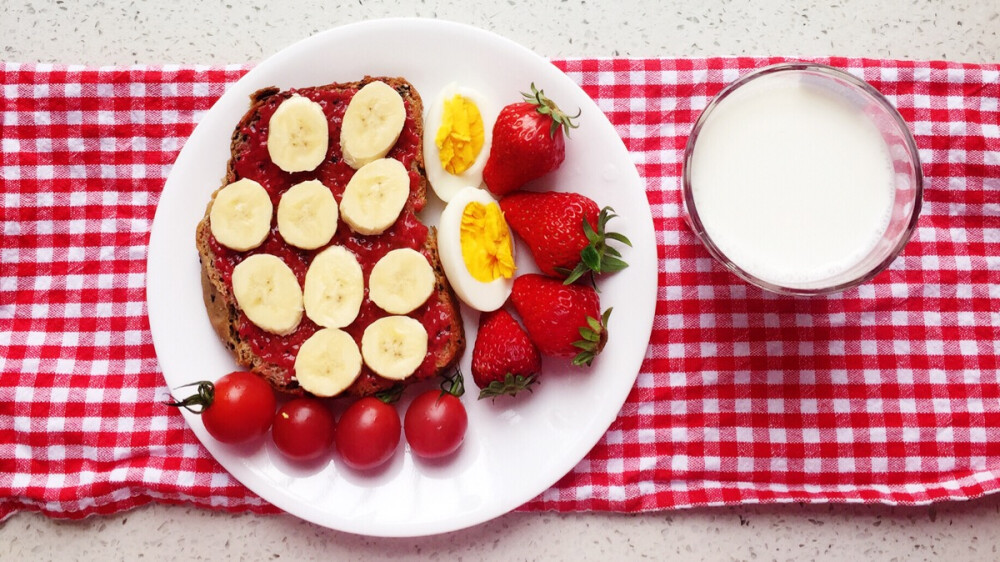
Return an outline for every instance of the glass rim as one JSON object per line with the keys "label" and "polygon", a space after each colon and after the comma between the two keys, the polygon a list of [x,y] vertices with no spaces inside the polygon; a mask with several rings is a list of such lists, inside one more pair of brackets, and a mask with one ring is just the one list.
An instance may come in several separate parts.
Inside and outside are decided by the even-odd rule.
{"label": "glass rim", "polygon": [[[917,146],[909,127],[893,104],[873,86],[846,71],[826,64],[809,62],[783,62],[756,69],[740,77],[723,87],[700,113],[688,136],[682,161],[682,200],[685,212],[692,230],[713,257],[731,272],[751,284],[777,294],[800,296],[816,296],[837,293],[860,285],[870,280],[883,271],[899,256],[914,232],[920,215],[923,197],[923,180],[922,167]],[[887,111],[900,133],[904,144],[913,162],[915,197],[913,207],[907,225],[901,232],[900,238],[885,258],[861,274],[849,280],[830,286],[807,288],[781,285],[759,278],[735,264],[715,243],[705,228],[698,214],[694,200],[690,174],[690,165],[696,141],[703,126],[716,107],[740,87],[760,77],[787,71],[806,71],[830,76],[846,82],[862,91]]]}

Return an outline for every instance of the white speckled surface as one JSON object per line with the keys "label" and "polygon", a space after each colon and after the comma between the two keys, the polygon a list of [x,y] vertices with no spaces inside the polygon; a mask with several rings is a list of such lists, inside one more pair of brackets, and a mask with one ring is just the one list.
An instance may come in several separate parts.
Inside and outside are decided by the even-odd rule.
{"label": "white speckled surface", "polygon": [[[154,63],[215,63],[257,61],[303,37],[342,23],[387,16],[439,17],[488,28],[550,57],[585,56],[835,55],[987,62],[1000,62],[1000,3],[996,0],[883,0],[879,2],[838,0],[733,2],[724,0],[705,1],[502,0],[498,3],[413,0],[339,2],[312,0],[296,3],[223,0],[175,0],[168,2],[101,0],[30,2],[4,0],[0,27],[5,61],[101,64]],[[645,515],[513,513],[468,530],[422,539],[372,539],[330,531],[288,516],[237,516],[182,506],[152,506],[108,517],[95,517],[79,522],[54,521],[32,514],[21,514],[0,525],[0,560],[118,559],[430,559],[519,560],[524,559],[821,560],[988,560],[1000,558],[1000,495],[980,500],[920,507],[840,505],[747,506],[654,513]]]}

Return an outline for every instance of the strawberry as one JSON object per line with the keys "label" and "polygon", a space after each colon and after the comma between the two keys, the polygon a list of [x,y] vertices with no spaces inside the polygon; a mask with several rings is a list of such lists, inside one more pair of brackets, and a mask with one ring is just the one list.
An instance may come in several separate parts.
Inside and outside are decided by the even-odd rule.
{"label": "strawberry", "polygon": [[515,279],[511,295],[512,303],[523,322],[528,335],[542,354],[560,357],[573,357],[572,363],[578,366],[589,365],[602,350],[607,340],[607,322],[611,313],[611,307],[601,314],[599,295],[593,287],[573,284],[567,285],[560,281],[540,274],[524,274]]}
{"label": "strawberry", "polygon": [[531,390],[531,385],[537,382],[536,376],[541,369],[541,359],[538,351],[524,330],[508,311],[502,308],[495,311],[483,313],[480,318],[478,333],[473,351],[471,369],[475,383],[480,389],[479,398],[494,398],[501,395],[514,395],[523,390]]}
{"label": "strawberry", "polygon": [[567,137],[570,129],[577,126],[572,120],[580,115],[568,116],[531,83],[531,94],[522,92],[525,101],[507,105],[500,112],[493,128],[492,147],[483,172],[484,181],[491,192],[499,197],[519,188],[527,182],[542,176],[558,168],[565,157],[564,131]]}
{"label": "strawberry", "polygon": [[616,216],[610,206],[600,210],[594,201],[578,193],[550,192],[515,192],[501,199],[500,206],[509,225],[527,244],[536,264],[543,273],[554,277],[565,278],[565,283],[570,284],[587,272],[608,273],[624,269],[628,264],[621,259],[620,251],[606,244],[609,238],[631,246],[629,239],[617,232],[606,232],[606,223]]}

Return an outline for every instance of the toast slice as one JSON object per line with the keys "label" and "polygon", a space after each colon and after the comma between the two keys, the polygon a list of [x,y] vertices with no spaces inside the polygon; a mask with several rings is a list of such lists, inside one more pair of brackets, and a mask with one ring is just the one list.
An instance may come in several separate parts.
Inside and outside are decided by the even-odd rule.
{"label": "toast slice", "polygon": [[[443,271],[438,255],[435,229],[423,225],[417,214],[425,206],[427,185],[422,149],[422,102],[416,89],[403,78],[368,77],[360,81],[281,91],[276,88],[262,89],[251,95],[249,109],[234,130],[231,141],[231,155],[226,176],[219,188],[246,176],[265,186],[276,207],[280,194],[296,183],[317,178],[330,188],[338,202],[353,171],[341,158],[339,142],[339,121],[352,95],[371,80],[382,80],[401,94],[407,111],[407,119],[399,140],[387,156],[400,160],[409,171],[411,180],[409,197],[397,222],[381,235],[367,236],[353,234],[341,218],[332,244],[341,244],[354,252],[362,266],[366,281],[372,267],[382,255],[397,247],[410,247],[424,254],[436,274],[435,290],[426,303],[408,315],[420,321],[428,331],[428,352],[422,364],[404,383],[417,382],[446,372],[454,367],[465,349],[465,335],[459,305]],[[232,267],[254,253],[271,253],[279,256],[293,269],[301,284],[312,257],[328,246],[308,251],[291,247],[281,240],[273,216],[271,232],[260,247],[244,252],[237,252],[219,244],[212,235],[209,214],[211,201],[196,229],[196,244],[201,264],[204,303],[213,328],[239,364],[265,378],[276,390],[295,395],[305,394],[294,376],[294,355],[301,343],[320,328],[305,316],[295,331],[287,336],[269,334],[252,324],[238,306],[232,292],[231,277]],[[321,103],[330,123],[330,145],[326,160],[313,172],[284,173],[270,162],[266,149],[267,121],[277,106],[294,92]],[[366,396],[393,386],[395,382],[381,377],[363,365],[361,375],[344,393],[353,396]],[[370,301],[366,293],[361,313],[352,325],[344,328],[359,344],[364,328],[377,318],[388,315]]]}

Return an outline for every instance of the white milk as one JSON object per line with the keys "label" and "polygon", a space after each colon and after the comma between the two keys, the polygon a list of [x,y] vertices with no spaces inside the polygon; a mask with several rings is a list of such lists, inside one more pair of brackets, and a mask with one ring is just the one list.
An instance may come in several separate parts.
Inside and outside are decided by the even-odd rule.
{"label": "white milk", "polygon": [[877,128],[854,106],[805,80],[797,73],[780,73],[759,77],[743,85],[714,109],[704,124],[692,153],[690,174],[694,203],[707,234],[731,261],[758,278],[779,285],[794,287],[826,279],[850,269],[869,253],[888,227],[893,200],[893,171],[889,150]]}

